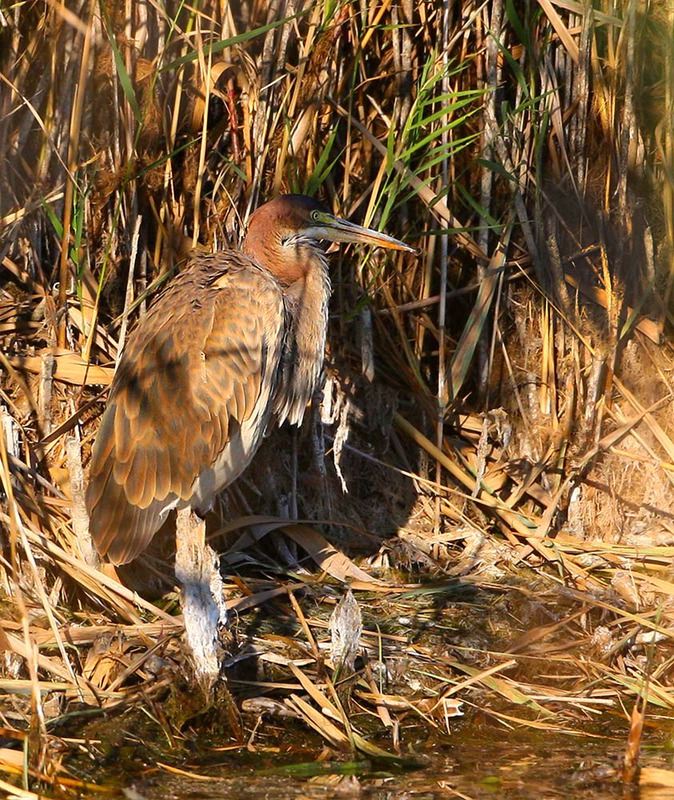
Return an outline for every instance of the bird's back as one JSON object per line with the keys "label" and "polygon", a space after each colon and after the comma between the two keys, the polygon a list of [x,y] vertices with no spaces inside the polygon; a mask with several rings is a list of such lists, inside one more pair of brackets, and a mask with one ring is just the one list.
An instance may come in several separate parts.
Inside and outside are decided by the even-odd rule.
{"label": "bird's back", "polygon": [[211,505],[214,495],[238,476],[249,463],[268,427],[287,325],[282,291],[275,279],[240,252],[230,251],[196,258],[157,301],[132,333],[116,374],[93,452],[86,500],[90,518],[90,530],[98,551],[117,564],[127,563],[143,551],[171,509],[189,506],[204,509]]}

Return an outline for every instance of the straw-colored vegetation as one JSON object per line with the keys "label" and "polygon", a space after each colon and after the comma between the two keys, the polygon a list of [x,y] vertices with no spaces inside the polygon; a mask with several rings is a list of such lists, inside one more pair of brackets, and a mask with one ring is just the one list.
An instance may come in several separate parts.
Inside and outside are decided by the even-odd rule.
{"label": "straw-colored vegetation", "polygon": [[[68,759],[83,746],[95,762],[101,750],[72,736],[99,711],[144,709],[171,742],[187,727],[210,724],[204,703],[188,707],[179,691],[187,668],[170,559],[151,554],[125,586],[88,551],[83,495],[89,454],[110,379],[128,329],[193,250],[235,246],[252,208],[279,192],[318,194],[338,212],[419,246],[420,256],[347,250],[335,255],[326,388],[299,434],[275,432],[208,521],[212,544],[222,553],[233,631],[228,735],[262,748],[299,717],[334,749],[377,757],[406,751],[405,728],[449,732],[458,709],[509,725],[592,733],[606,720],[636,748],[642,710],[655,736],[674,711],[674,423],[671,301],[674,282],[673,10],[667,2],[544,0],[537,2],[378,2],[88,3],[19,0],[0,9],[0,594],[0,767],[8,784],[80,791]],[[357,636],[359,613],[363,624],[354,677],[331,659],[330,635]],[[359,605],[346,600],[328,621],[347,584]],[[141,599],[162,583],[163,600]]]}

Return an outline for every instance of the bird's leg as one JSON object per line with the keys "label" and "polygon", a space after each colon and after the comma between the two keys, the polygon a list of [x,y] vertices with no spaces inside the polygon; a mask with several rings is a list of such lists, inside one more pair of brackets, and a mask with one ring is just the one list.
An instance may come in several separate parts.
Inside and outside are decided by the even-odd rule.
{"label": "bird's leg", "polygon": [[182,589],[182,605],[186,640],[191,651],[197,676],[210,686],[217,679],[220,670],[221,652],[219,637],[219,627],[225,625],[227,617],[223,594],[222,580],[216,554],[205,542],[205,522],[190,509],[178,510],[176,528],[176,563],[175,572]]}

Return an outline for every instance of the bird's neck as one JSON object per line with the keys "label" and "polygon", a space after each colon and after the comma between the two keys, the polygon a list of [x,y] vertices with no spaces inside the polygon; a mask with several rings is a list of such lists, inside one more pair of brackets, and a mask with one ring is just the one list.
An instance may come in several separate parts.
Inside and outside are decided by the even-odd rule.
{"label": "bird's neck", "polygon": [[329,298],[331,289],[326,256],[322,254],[313,260],[311,268],[284,289],[284,293],[289,323],[282,365],[281,388],[277,410],[280,421],[287,419],[293,424],[299,424],[302,420],[305,409],[320,381],[324,360]]}
{"label": "bird's neck", "polygon": [[324,331],[327,324],[327,307],[331,289],[327,259],[323,253],[315,257],[308,269],[300,273],[287,282],[277,275],[283,289],[283,293],[286,300],[286,306],[293,322],[293,327],[304,339],[304,334],[309,334],[314,324]]}
{"label": "bird's neck", "polygon": [[279,230],[270,227],[262,233],[259,229],[260,225],[259,219],[257,225],[252,225],[242,244],[242,250],[260,266],[271,272],[283,287],[288,287],[305,278],[311,279],[310,274],[315,271],[327,271],[327,259],[324,248],[316,241],[299,234],[285,235]]}
{"label": "bird's neck", "polygon": [[300,424],[305,410],[321,378],[324,358],[330,288],[327,256],[319,245],[300,236],[292,236],[282,240],[279,232],[270,227],[262,234],[258,229],[261,221],[258,217],[256,229],[251,226],[242,246],[243,251],[261,267],[272,273],[282,288],[287,316],[286,333],[274,408],[279,424],[287,419],[291,424]]}
{"label": "bird's neck", "polygon": [[282,286],[290,286],[311,268],[311,259],[301,249],[286,247],[281,240],[278,232],[274,230],[267,230],[264,235],[256,235],[249,230],[242,244],[242,251],[252,258],[257,264],[273,274]]}

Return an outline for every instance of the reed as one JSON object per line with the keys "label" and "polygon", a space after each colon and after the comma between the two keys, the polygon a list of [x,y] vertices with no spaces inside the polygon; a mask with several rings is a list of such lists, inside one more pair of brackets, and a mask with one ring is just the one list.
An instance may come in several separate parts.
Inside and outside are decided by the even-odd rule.
{"label": "reed", "polygon": [[[82,496],[90,448],[125,334],[194,248],[235,247],[252,208],[281,190],[319,194],[338,211],[420,247],[420,257],[347,252],[336,257],[325,396],[293,451],[292,434],[278,431],[209,521],[212,539],[223,553],[236,634],[273,602],[285,633],[264,626],[254,647],[280,671],[272,683],[244,684],[259,697],[281,684],[286,707],[336,749],[383,757],[364,735],[371,723],[397,748],[398,721],[411,712],[419,726],[446,732],[461,703],[509,724],[574,730],[618,717],[628,732],[632,705],[658,729],[673,709],[674,465],[671,309],[674,242],[672,11],[668,2],[457,2],[450,4],[297,2],[60,4],[35,0],[0,9],[0,608],[0,728],[9,745],[0,749],[0,770],[26,793],[87,789],[67,768],[74,746],[57,734],[64,721],[99,711],[152,707],[182,676],[181,624],[170,590],[161,602],[145,600],[91,563]],[[327,654],[328,618],[342,584],[349,583],[362,609],[364,669],[343,693]],[[316,568],[281,567],[261,540],[284,531],[293,557]],[[172,586],[165,561],[149,559],[147,571]],[[491,607],[498,597],[516,598],[508,615]],[[185,718],[160,723],[167,737],[174,736]],[[484,614],[494,621],[489,635],[479,630]],[[420,632],[434,625],[445,644]],[[404,662],[406,681],[391,678]]]}

